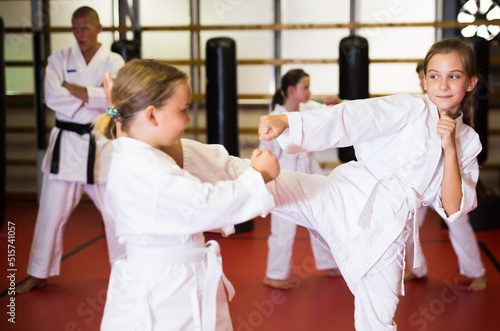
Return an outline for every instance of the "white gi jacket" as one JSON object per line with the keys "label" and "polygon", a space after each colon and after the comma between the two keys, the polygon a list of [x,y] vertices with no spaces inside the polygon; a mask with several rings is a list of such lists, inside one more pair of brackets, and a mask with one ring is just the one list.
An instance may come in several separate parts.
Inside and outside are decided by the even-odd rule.
{"label": "white gi jacket", "polygon": [[[269,149],[274,156],[278,159],[280,165],[280,169],[287,169],[310,174],[324,174],[316,159],[313,152],[305,152],[294,154],[288,154],[283,151],[277,140],[272,140],[270,141],[261,141],[259,145],[259,150]],[[306,103],[301,103],[299,111],[305,111],[313,109],[324,108],[327,106],[311,100]],[[276,105],[274,110],[269,115],[280,115],[288,112],[282,105]]]}
{"label": "white gi jacket", "polygon": [[[441,139],[437,133],[437,122],[439,118],[437,107],[425,96],[395,95],[386,97],[344,102],[326,109],[313,110],[301,113],[288,113],[289,127],[278,139],[284,150],[293,153],[354,145],[357,160],[338,166],[326,179],[321,176],[302,176],[296,189],[302,189],[307,201],[294,201],[285,190],[280,190],[280,182],[286,185],[288,173],[285,169],[269,186],[274,192],[277,208],[272,212],[290,218],[296,215],[294,222],[317,231],[329,245],[342,273],[354,282],[367,273],[401,233],[408,219],[414,216],[420,205],[432,205],[441,217],[452,222],[477,206],[475,191],[479,170],[476,157],[481,149],[478,135],[472,128],[464,124],[461,116],[456,119],[456,138],[457,154],[462,180],[462,199],[460,211],[447,217],[442,206],[440,195],[443,170]],[[418,244],[418,222],[414,230]]]}
{"label": "white gi jacket", "polygon": [[[124,64],[124,60],[119,54],[108,51],[101,46],[87,66],[80,48],[76,44],[75,46],[58,50],[52,53],[48,60],[45,81],[45,104],[55,112],[56,120],[84,124],[92,123],[107,107],[106,98],[102,83],[104,72],[110,72],[111,76],[115,77],[118,71]],[[68,181],[86,183],[87,181],[86,172],[89,143],[89,134],[80,135],[73,132],[63,131],[61,138],[59,173],[50,175],[50,177]],[[95,183],[105,182],[112,148],[108,140],[101,136],[96,139],[96,158],[94,170]],[[60,129],[55,127],[51,131],[49,143],[42,165],[42,172],[49,173],[55,141]],[[73,95],[61,85],[65,82],[77,84],[87,88],[89,99],[88,104]]]}
{"label": "white gi jacket", "polygon": [[[231,330],[232,326],[223,287],[218,285],[221,279],[221,266],[218,270],[219,276],[215,277],[210,265],[210,256],[204,247],[204,237],[202,232],[234,225],[251,219],[259,215],[263,217],[274,207],[274,202],[260,174],[249,166],[248,162],[230,156],[221,145],[207,145],[183,139],[184,166],[186,170],[180,168],[170,156],[140,141],[125,136],[113,141],[114,151],[110,167],[105,204],[106,210],[116,221],[117,234],[127,249],[127,259],[118,261],[113,265],[101,330],[214,330],[216,314],[217,316],[216,330]],[[205,184],[188,172],[189,168],[204,176]],[[237,176],[236,180],[219,182],[214,185],[208,182]],[[200,166],[204,159],[209,161],[206,167]],[[206,295],[210,290],[215,290],[218,294]],[[191,165],[195,160],[198,165]]]}

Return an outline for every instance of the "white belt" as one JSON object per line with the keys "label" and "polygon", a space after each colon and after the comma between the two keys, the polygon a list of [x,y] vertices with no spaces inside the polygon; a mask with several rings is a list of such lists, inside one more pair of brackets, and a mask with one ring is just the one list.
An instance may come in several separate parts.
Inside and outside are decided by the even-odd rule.
{"label": "white belt", "polygon": [[420,205],[417,196],[416,192],[410,187],[406,186],[405,191],[412,205],[413,209],[413,231],[414,251],[414,255],[413,268],[419,267],[421,263],[420,249],[419,228],[419,213]]}
{"label": "white belt", "polygon": [[414,257],[413,268],[419,267],[421,262],[420,251],[419,228],[419,212],[420,204],[415,190],[398,179],[398,178],[391,175],[387,175],[379,180],[371,191],[361,215],[360,226],[364,226],[364,223],[368,222],[370,215],[370,206],[375,203],[375,197],[378,192],[380,185],[384,184],[384,186],[392,191],[396,190],[399,192],[404,192],[407,201],[411,204],[413,216],[413,236],[415,248],[414,249]]}
{"label": "white belt", "polygon": [[185,244],[181,246],[167,247],[144,247],[126,244],[126,256],[128,260],[134,263],[153,264],[157,265],[166,264],[183,264],[203,261],[205,257],[206,251],[203,240],[198,240],[198,241]]}
{"label": "white belt", "polygon": [[235,292],[233,285],[229,281],[224,274],[222,270],[222,259],[220,253],[220,246],[216,241],[211,240],[206,243],[207,259],[207,272],[203,294],[202,309],[202,330],[215,330],[216,322],[216,303],[218,284],[221,278],[228,295],[228,300],[231,301],[234,296]]}
{"label": "white belt", "polygon": [[200,242],[193,243],[187,246],[159,248],[145,248],[127,245],[126,254],[128,260],[134,263],[159,264],[184,264],[188,263],[205,261],[207,266],[201,306],[201,330],[207,331],[211,330],[215,330],[216,322],[216,312],[217,293],[220,280],[222,280],[224,286],[227,292],[228,300],[232,300],[235,293],[234,287],[225,276],[222,269],[222,259],[220,253],[220,246],[216,241],[210,240],[204,246],[200,246]]}

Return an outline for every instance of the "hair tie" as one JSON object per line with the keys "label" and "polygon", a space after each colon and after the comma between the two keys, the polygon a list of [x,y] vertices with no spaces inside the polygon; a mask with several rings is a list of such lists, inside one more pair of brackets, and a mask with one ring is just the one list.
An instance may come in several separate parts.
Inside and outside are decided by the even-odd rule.
{"label": "hair tie", "polygon": [[280,93],[283,98],[285,99],[286,98],[286,94],[282,87],[280,89]]}
{"label": "hair tie", "polygon": [[113,106],[109,106],[106,110],[106,114],[108,114],[111,118],[112,119],[116,119],[121,116],[120,112]]}

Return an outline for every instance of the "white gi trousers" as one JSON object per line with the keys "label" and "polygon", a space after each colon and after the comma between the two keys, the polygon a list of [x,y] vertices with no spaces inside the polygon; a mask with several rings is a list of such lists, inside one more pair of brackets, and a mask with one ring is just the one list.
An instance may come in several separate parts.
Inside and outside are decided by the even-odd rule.
{"label": "white gi trousers", "polygon": [[[480,251],[474,231],[469,221],[468,214],[459,218],[452,222],[445,221],[449,229],[449,237],[454,250],[458,258],[459,270],[460,274],[470,278],[475,278],[485,276],[485,269],[481,259]],[[419,245],[421,260],[421,265],[417,268],[413,268],[413,261],[414,245],[413,238],[410,236],[407,243],[408,260],[409,270],[417,277],[424,277],[428,272],[427,264],[422,250],[421,245]],[[422,207],[419,212],[419,223],[420,227],[423,225],[428,209],[427,207]]]}
{"label": "white gi trousers", "polygon": [[[414,213],[408,205],[408,215],[399,235],[390,243],[385,251],[363,276],[356,279],[346,272],[342,259],[336,259],[344,279],[355,298],[355,326],[357,331],[374,330],[396,330],[396,325],[393,320],[399,300],[399,295],[404,295],[403,277],[405,265],[405,244],[409,236],[413,236]],[[329,246],[334,257],[339,253],[325,237],[325,233],[331,231],[339,231],[337,227],[339,222],[356,223],[345,215],[333,215],[330,210],[325,207],[322,211],[331,217],[323,227],[317,222],[312,211],[313,206],[302,189],[301,177],[311,181],[315,178],[299,173],[285,173],[284,170],[278,179],[268,184],[269,191],[273,194],[277,206],[272,212],[280,215],[288,220],[308,228],[322,237]],[[317,191],[317,195],[323,193],[330,195],[325,187],[322,192]],[[331,194],[331,198],[335,203],[337,196]],[[387,226],[392,225],[388,221]]]}
{"label": "white gi trousers", "polygon": [[[266,273],[266,277],[273,279],[286,279],[290,277],[292,266],[292,259],[293,247],[295,240],[297,225],[276,215],[271,215],[271,234],[268,239],[268,252]],[[328,247],[319,242],[314,236],[310,235],[311,245],[317,270],[335,269],[337,265]]]}
{"label": "white gi trousers", "polygon": [[411,222],[408,222],[405,228],[399,237],[393,242],[388,250],[372,268],[367,274],[354,283],[349,278],[344,276],[348,286],[354,295],[355,301],[355,330],[360,331],[391,330],[397,330],[397,326],[393,319],[399,302],[399,296],[404,294],[403,274],[405,267],[405,243],[411,235],[412,229]]}
{"label": "white gi trousers", "polygon": [[125,245],[119,244],[116,234],[114,222],[105,211],[103,207],[103,201],[106,184],[96,184],[92,185],[49,178],[50,174],[44,174],[42,188],[40,204],[34,234],[28,266],[27,273],[33,277],[45,279],[51,276],[56,276],[60,274],[60,266],[63,248],[63,234],[65,226],[71,214],[78,204],[81,198],[84,189],[101,213],[104,223],[108,248],[109,259],[112,265],[117,260],[125,256]]}
{"label": "white gi trousers", "polygon": [[111,273],[103,319],[101,325],[101,331],[147,331],[233,331],[228,302],[234,295],[234,288],[224,275],[222,269],[222,263],[219,244],[213,240],[204,245],[200,242],[178,247],[152,247],[127,246],[127,258],[116,262]]}

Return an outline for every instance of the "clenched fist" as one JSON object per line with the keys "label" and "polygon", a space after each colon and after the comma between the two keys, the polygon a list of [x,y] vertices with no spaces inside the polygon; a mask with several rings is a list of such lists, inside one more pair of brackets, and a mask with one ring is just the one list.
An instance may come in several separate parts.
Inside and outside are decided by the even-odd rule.
{"label": "clenched fist", "polygon": [[280,170],[279,163],[273,154],[267,149],[265,149],[262,151],[256,149],[252,152],[251,159],[251,165],[256,171],[260,172],[265,182],[266,183],[276,178],[279,174]]}

